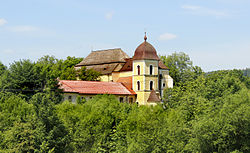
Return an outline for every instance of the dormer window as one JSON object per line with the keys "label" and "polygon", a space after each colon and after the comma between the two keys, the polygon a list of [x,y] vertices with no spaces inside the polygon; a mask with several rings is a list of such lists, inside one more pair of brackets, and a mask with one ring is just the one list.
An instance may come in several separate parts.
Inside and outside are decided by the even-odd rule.
{"label": "dormer window", "polygon": [[153,65],[150,65],[150,75],[154,74],[153,73]]}
{"label": "dormer window", "polygon": [[137,67],[138,75],[140,75],[140,66],[138,65]]}

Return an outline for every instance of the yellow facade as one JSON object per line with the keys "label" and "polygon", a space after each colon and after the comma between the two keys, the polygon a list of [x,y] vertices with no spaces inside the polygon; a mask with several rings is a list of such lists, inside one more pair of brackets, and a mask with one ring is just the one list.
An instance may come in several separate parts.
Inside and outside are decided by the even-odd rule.
{"label": "yellow facade", "polygon": [[[169,76],[169,72],[166,66],[163,65],[163,63],[159,63],[160,58],[159,58],[155,49],[151,44],[147,42],[147,37],[145,34],[144,40],[136,49],[132,58],[128,58],[130,57],[120,49],[100,50],[102,51],[93,52],[87,57],[85,61],[81,62],[83,66],[84,64],[88,65],[94,64],[90,67],[96,67],[96,69],[101,71],[101,73],[110,73],[100,76],[100,81],[109,82],[121,82],[130,92],[132,96],[134,102],[138,102],[139,105],[155,105],[160,102],[165,88],[169,88],[173,87],[173,79]],[[119,99],[124,99],[128,102],[131,97],[127,96],[124,97],[118,96]],[[93,60],[97,61],[93,64]],[[131,79],[132,81],[132,87],[131,84]],[[132,65],[132,70],[130,69]]]}
{"label": "yellow facade", "polygon": [[[100,77],[101,81],[111,82],[112,81],[116,82],[120,77],[128,77],[132,76],[132,89],[136,92],[137,96],[137,98],[134,97],[134,101],[138,102],[140,106],[141,105],[154,105],[154,103],[148,103],[147,101],[149,97],[151,91],[150,88],[150,82],[154,82],[152,88],[157,92],[155,93],[163,95],[163,90],[166,88],[171,88],[173,83],[172,79],[169,75],[169,71],[165,70],[159,69],[158,60],[134,60],[133,63],[133,71],[119,72],[114,72],[111,74],[107,75],[103,75]],[[140,68],[140,75],[138,75],[138,65]],[[160,83],[159,81],[159,77],[160,73],[162,77]],[[140,83],[140,90],[138,90],[138,80]],[[150,74],[150,65],[152,68],[152,74]]]}
{"label": "yellow facade", "polygon": [[119,73],[119,77],[127,77],[132,76],[132,71],[128,71],[126,72],[121,72]]}
{"label": "yellow facade", "polygon": [[127,71],[125,72],[114,72],[111,74],[101,75],[100,77],[100,81],[109,82],[117,82],[117,80],[121,77],[127,77],[132,76],[132,71]]}
{"label": "yellow facade", "polygon": [[[141,105],[148,105],[147,101],[149,97],[151,91],[150,88],[150,84],[151,80],[153,82],[153,86],[152,88],[156,91],[158,91],[158,61],[156,60],[137,60],[133,61],[133,88],[137,95],[137,102]],[[151,76],[150,73],[150,64],[153,68],[153,70]],[[137,82],[139,81],[140,83],[140,90],[138,90],[138,86]],[[138,75],[138,66],[140,66],[140,75]]]}
{"label": "yellow facade", "polygon": [[101,75],[100,77],[100,81],[109,82],[113,81],[112,80],[112,75],[108,74],[109,75]]}
{"label": "yellow facade", "polygon": [[158,61],[156,60],[145,60],[145,74],[148,75],[150,74],[150,65],[154,66],[153,67],[153,75],[158,75]]}
{"label": "yellow facade", "polygon": [[140,74],[145,74],[145,64],[144,60],[136,60],[138,61],[133,61],[133,73],[132,71],[133,76],[136,75],[138,75],[137,67],[140,66]]}
{"label": "yellow facade", "polygon": [[118,80],[120,76],[120,72],[113,72],[112,74],[112,78],[113,82],[117,82],[117,80]]}

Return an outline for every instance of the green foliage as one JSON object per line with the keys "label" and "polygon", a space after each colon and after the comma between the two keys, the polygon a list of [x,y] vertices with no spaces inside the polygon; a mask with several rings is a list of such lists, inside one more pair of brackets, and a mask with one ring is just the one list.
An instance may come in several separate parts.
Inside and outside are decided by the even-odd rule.
{"label": "green foliage", "polygon": [[32,126],[30,121],[32,117],[33,112],[32,105],[27,103],[25,100],[17,96],[12,93],[8,93],[2,92],[0,94],[0,152],[32,152],[32,150],[34,150],[33,146],[35,140],[34,139]]}
{"label": "green foliage", "polygon": [[92,69],[87,70],[85,66],[78,71],[77,72],[74,66],[82,61],[82,58],[69,57],[65,60],[59,60],[52,56],[47,55],[37,60],[37,62],[32,62],[29,60],[21,60],[10,65],[10,69],[6,69],[6,67],[0,63],[0,76],[1,74],[0,82],[0,86],[1,90],[6,91],[12,92],[16,94],[20,94],[27,99],[30,99],[35,93],[45,92],[54,96],[55,103],[61,102],[62,98],[60,92],[61,92],[58,88],[58,79],[65,80],[77,80],[78,78],[82,80],[93,81],[98,80],[100,74]]}
{"label": "green foliage", "polygon": [[86,67],[82,67],[79,71],[78,69],[78,77],[80,80],[87,81],[99,81],[99,79],[100,73],[96,71],[95,71],[92,69],[86,69]]}
{"label": "green foliage", "polygon": [[59,119],[55,111],[54,103],[50,100],[49,96],[45,94],[37,93],[39,94],[34,95],[30,101],[33,104],[35,113],[35,120],[37,127],[38,134],[36,137],[37,143],[41,145],[40,146],[36,146],[41,150],[39,151],[47,152],[52,151],[52,150],[56,152],[67,152],[68,147],[67,145],[70,140],[67,129],[65,127]]}
{"label": "green foliage", "polygon": [[0,61],[0,76],[5,72],[7,68],[5,67],[7,66],[3,65]]}
{"label": "green foliage", "polygon": [[193,122],[193,126],[192,130],[193,136],[189,141],[188,147],[193,151],[206,152],[231,152],[237,150],[244,152],[249,152],[250,146],[249,147],[250,141],[250,103],[249,105],[250,99],[249,92],[243,90],[237,94],[229,96],[222,100],[221,99],[222,106],[218,109],[208,114],[203,115],[195,122]]}
{"label": "green foliage", "polygon": [[84,104],[86,102],[86,98],[78,96],[77,95],[76,102],[78,104]]}
{"label": "green foliage", "polygon": [[24,99],[17,96],[12,93],[0,93],[0,152],[47,152],[51,151],[58,152],[67,152],[70,148],[67,144],[69,143],[70,139],[68,131],[66,129],[55,113],[54,104],[50,99],[48,95],[39,93],[33,96],[29,103]]}
{"label": "green foliage", "polygon": [[[63,117],[64,124],[72,131],[73,131],[72,135],[73,139],[70,146],[74,146],[74,152],[98,152],[102,151],[106,152],[110,151],[113,147],[109,143],[112,138],[111,138],[114,133],[116,127],[122,119],[124,117],[122,112],[130,106],[127,104],[119,103],[114,96],[105,95],[103,96],[97,96],[91,100],[88,101],[84,104],[78,105],[76,106],[67,102],[62,103],[58,107],[58,113],[60,117]],[[67,116],[64,115],[67,114]]]}
{"label": "green foliage", "polygon": [[242,72],[239,70],[232,70],[230,71],[217,71],[203,76],[199,76],[196,80],[187,82],[181,86],[176,86],[172,89],[165,90],[164,98],[165,100],[165,106],[169,109],[179,110],[184,116],[186,122],[187,122],[189,134],[184,137],[188,140],[183,150],[190,152],[234,152],[232,151],[249,152],[250,146],[249,147],[250,120],[249,116],[250,102],[250,93],[247,87],[247,82],[248,78],[244,77]]}
{"label": "green foliage", "polygon": [[11,64],[9,69],[7,73],[4,73],[5,76],[2,77],[6,79],[4,80],[3,80],[1,89],[2,88],[8,91],[24,95],[29,97],[38,92],[41,90],[42,90],[41,85],[41,80],[39,76],[39,70],[37,69],[36,68],[34,63],[29,60],[20,60],[22,61],[15,62],[12,64]]}
{"label": "green foliage", "polygon": [[74,57],[69,57],[65,60],[59,60],[51,56],[44,56],[35,63],[28,60],[23,60],[13,63],[8,70],[4,68],[0,81],[0,88],[9,90],[0,92],[0,152],[88,152],[193,152],[250,152],[250,79],[240,70],[217,71],[204,74],[199,67],[194,67],[188,56],[183,53],[176,53],[169,57],[162,57],[173,74],[177,85],[164,91],[164,103],[153,107],[147,106],[138,106],[135,104],[119,103],[116,96],[108,95],[99,95],[87,101],[78,96],[76,105],[68,101],[61,102],[62,98],[58,89],[57,78],[91,80],[98,80],[99,74],[84,67],[77,72],[73,66],[82,60]]}
{"label": "green foliage", "polygon": [[195,79],[202,74],[203,74],[203,72],[201,68],[197,66],[193,66],[193,64],[189,56],[186,54],[182,52],[178,53],[176,52],[172,54],[166,57],[167,56],[162,56],[160,57],[163,62],[169,69],[169,73],[171,77],[172,77],[174,81],[174,85],[178,85]]}

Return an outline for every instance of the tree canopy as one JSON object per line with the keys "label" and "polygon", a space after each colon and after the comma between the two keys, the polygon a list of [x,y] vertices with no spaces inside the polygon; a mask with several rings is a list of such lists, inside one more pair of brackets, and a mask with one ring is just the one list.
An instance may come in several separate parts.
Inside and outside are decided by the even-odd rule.
{"label": "tree canopy", "polygon": [[[183,59],[177,54],[177,60],[183,60],[182,66],[167,65],[176,76],[176,85],[172,88],[164,89],[164,102],[155,106],[139,106],[136,104],[120,103],[115,95],[98,95],[89,100],[78,98],[76,105],[68,101],[62,101],[60,92],[56,92],[56,79],[61,76],[70,78],[81,77],[86,80],[94,80],[98,76],[84,68],[73,75],[67,75],[68,72],[73,71],[72,66],[81,59],[75,58],[68,58],[65,60],[59,60],[51,56],[44,56],[36,62],[32,62],[29,60],[23,60],[15,62],[8,68],[5,67],[1,76],[0,87],[7,89],[16,89],[14,90],[2,90],[0,93],[0,152],[53,152],[57,153],[70,152],[129,152],[133,153],[146,152],[216,152],[220,153],[229,152],[250,152],[250,78],[245,75],[242,70],[223,70],[207,73],[203,73],[199,67],[192,66],[191,61],[187,56]],[[183,69],[179,73],[179,69]]]}
{"label": "tree canopy", "polygon": [[0,63],[0,72],[1,76],[0,83],[0,89],[3,91],[7,91],[22,95],[24,97],[29,99],[35,94],[41,92],[53,91],[55,96],[59,96],[58,99],[60,102],[60,97],[58,87],[58,79],[65,80],[78,80],[76,79],[91,81],[98,81],[100,74],[92,69],[86,69],[86,67],[83,67],[79,70],[77,70],[73,67],[80,62],[84,58],[69,57],[65,60],[61,60],[57,59],[53,56],[47,56],[47,55],[34,62],[28,60],[24,60],[16,61],[10,65],[8,69]]}
{"label": "tree canopy", "polygon": [[197,66],[193,66],[193,63],[188,55],[182,52],[176,53],[178,52],[174,52],[174,53],[168,56],[162,56],[160,57],[163,62],[169,69],[169,73],[171,77],[172,77],[174,81],[174,85],[178,85],[197,78],[197,77],[203,73],[202,69],[201,68]]}

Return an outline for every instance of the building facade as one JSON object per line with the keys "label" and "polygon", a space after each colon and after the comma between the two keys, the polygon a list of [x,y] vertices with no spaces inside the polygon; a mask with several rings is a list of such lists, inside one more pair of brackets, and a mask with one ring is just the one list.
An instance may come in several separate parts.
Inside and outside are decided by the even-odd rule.
{"label": "building facade", "polygon": [[[173,88],[173,80],[169,74],[169,70],[163,63],[158,56],[156,50],[151,44],[147,42],[147,38],[145,34],[144,40],[136,49],[132,58],[131,58],[124,52],[120,48],[114,49],[105,50],[93,51],[81,62],[74,67],[77,69],[79,69],[84,66],[88,69],[93,69],[101,73],[100,82],[97,82],[98,86],[94,88],[99,89],[90,93],[89,90],[93,90],[88,87],[90,81],[78,81],[79,86],[76,88],[82,91],[71,91],[66,89],[63,85],[67,82],[68,86],[72,86],[74,81],[70,83],[66,80],[61,80],[62,88],[65,94],[65,99],[69,98],[69,95],[79,95],[87,97],[91,97],[88,95],[105,94],[112,94],[116,95],[121,102],[128,102],[132,103],[136,102],[140,105],[154,105],[160,102],[163,96],[163,90],[166,88]],[[120,93],[111,92],[111,90],[115,85],[119,86],[121,85],[125,87]],[[104,81],[106,83],[104,88],[103,85]]]}

